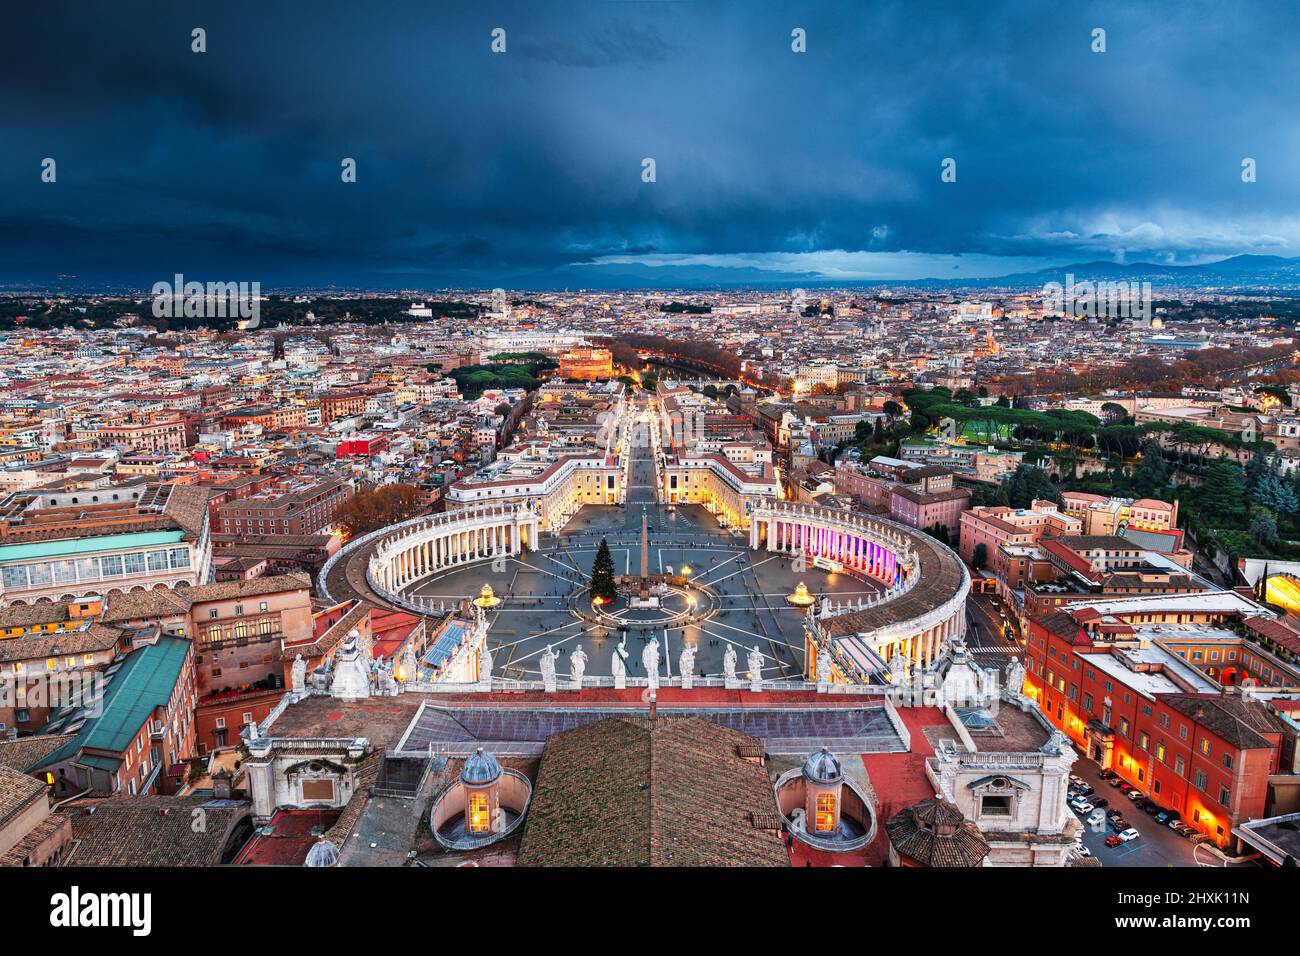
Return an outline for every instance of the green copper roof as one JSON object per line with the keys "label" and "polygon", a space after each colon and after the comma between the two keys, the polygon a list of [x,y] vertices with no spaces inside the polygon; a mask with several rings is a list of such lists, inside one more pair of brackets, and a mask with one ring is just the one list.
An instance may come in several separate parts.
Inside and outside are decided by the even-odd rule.
{"label": "green copper roof", "polygon": [[75,538],[0,546],[0,562],[30,560],[96,552],[174,544],[182,541],[183,531],[173,530],[109,535],[85,538]]}
{"label": "green copper roof", "polygon": [[[167,704],[175,687],[191,645],[187,639],[163,637],[154,645],[147,645],[130,653],[105,687],[102,713],[99,717],[88,716],[79,730],[69,736],[68,742],[50,755],[37,766],[49,766],[66,759],[87,748],[117,753],[125,750],[156,708]],[[79,716],[72,716],[65,723],[74,723]]]}

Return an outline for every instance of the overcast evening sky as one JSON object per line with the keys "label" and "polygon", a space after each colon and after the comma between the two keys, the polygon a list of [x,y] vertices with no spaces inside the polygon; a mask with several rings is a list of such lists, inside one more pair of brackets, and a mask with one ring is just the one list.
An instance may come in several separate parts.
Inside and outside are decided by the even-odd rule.
{"label": "overcast evening sky", "polygon": [[[588,2],[182,2],[28,3],[5,12],[0,50],[0,283],[151,283],[181,271],[188,279],[379,288],[844,282],[993,276],[1094,259],[1194,263],[1244,252],[1300,256],[1299,3],[1172,2]],[[191,28],[205,28],[208,53],[191,53]],[[1258,182],[1241,182],[1242,158],[1257,160]],[[357,182],[341,182],[342,158],[357,160]],[[57,182],[40,181],[43,158],[57,160]],[[791,52],[793,28],[806,30],[807,53]],[[941,182],[941,161],[956,159],[957,182]],[[494,27],[506,29],[506,53],[490,51]],[[1091,52],[1093,28],[1106,29],[1106,53]],[[642,182],[643,158],[654,158],[656,182]]]}

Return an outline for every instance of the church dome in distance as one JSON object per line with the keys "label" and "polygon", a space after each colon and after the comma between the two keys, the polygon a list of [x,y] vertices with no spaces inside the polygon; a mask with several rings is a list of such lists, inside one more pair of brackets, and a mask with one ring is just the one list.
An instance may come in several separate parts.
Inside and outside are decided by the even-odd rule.
{"label": "church dome in distance", "polygon": [[840,761],[827,747],[823,747],[818,751],[813,752],[806,760],[802,772],[804,777],[814,783],[827,785],[840,783],[844,778]]}
{"label": "church dome in distance", "polygon": [[460,777],[462,783],[472,786],[480,786],[490,784],[501,776],[502,769],[497,759],[490,753],[485,752],[482,748],[478,748],[474,754],[467,758],[461,772]]}
{"label": "church dome in distance", "polygon": [[304,866],[311,867],[331,867],[337,865],[340,853],[335,844],[328,840],[322,838],[309,851],[304,862]]}

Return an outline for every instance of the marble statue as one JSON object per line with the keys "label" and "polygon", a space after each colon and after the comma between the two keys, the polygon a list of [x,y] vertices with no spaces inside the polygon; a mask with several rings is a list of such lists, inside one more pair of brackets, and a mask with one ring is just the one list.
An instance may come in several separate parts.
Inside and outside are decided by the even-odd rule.
{"label": "marble statue", "polygon": [[723,660],[724,680],[728,682],[734,681],[736,676],[736,669],[737,655],[733,645],[728,643],[725,651]]}
{"label": "marble statue", "polygon": [[480,690],[491,690],[493,660],[491,652],[485,640],[478,654],[479,668],[478,681]]}
{"label": "marble statue", "polygon": [[587,660],[587,656],[579,642],[570,658],[570,668],[571,678],[574,689],[581,690]]}
{"label": "marble statue", "polygon": [[624,638],[615,646],[611,661],[611,665],[615,689],[626,689],[626,662],[627,654]]}
{"label": "marble statue", "polygon": [[297,654],[293,662],[291,672],[291,689],[293,693],[302,695],[305,691],[306,661],[300,654]]}
{"label": "marble statue", "polygon": [[761,652],[756,645],[747,653],[747,667],[749,672],[751,687],[754,690],[760,690],[762,685],[762,670],[764,658]]}
{"label": "marble statue", "polygon": [[1011,694],[1018,696],[1022,694],[1026,674],[1025,669],[1019,658],[1012,658],[1007,668],[1006,687]]}
{"label": "marble statue", "polygon": [[558,654],[553,648],[553,646],[548,644],[540,657],[540,665],[543,682],[546,690],[551,691],[555,690],[556,675],[555,664]]}
{"label": "marble statue", "polygon": [[683,644],[683,647],[679,657],[679,673],[683,681],[683,687],[690,687],[685,682],[690,679],[694,672],[694,666],[696,654],[696,647],[692,644],[688,642]]}
{"label": "marble statue", "polygon": [[380,696],[395,696],[399,691],[395,675],[393,662],[389,661],[378,662],[376,671],[377,683],[377,691]]}
{"label": "marble statue", "polygon": [[829,648],[824,646],[819,651],[816,660],[816,681],[820,684],[830,684],[833,671],[832,660]]}
{"label": "marble statue", "polygon": [[413,645],[408,642],[403,654],[401,671],[403,683],[417,681],[419,677],[418,662]]}
{"label": "marble statue", "polygon": [[903,656],[901,652],[896,650],[889,663],[891,675],[891,683],[899,687],[904,686],[907,682],[907,659]]}
{"label": "marble statue", "polygon": [[643,650],[642,657],[642,662],[646,672],[650,687],[657,687],[659,680],[659,663],[660,659],[658,638],[652,638]]}

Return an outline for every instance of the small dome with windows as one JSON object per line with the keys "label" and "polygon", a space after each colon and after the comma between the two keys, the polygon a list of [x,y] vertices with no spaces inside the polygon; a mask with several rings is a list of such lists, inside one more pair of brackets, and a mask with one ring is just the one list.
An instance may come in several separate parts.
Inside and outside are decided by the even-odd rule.
{"label": "small dome with windows", "polygon": [[336,866],[340,856],[340,852],[333,842],[326,839],[321,839],[310,849],[304,862],[304,866],[316,868]]}
{"label": "small dome with windows", "polygon": [[837,756],[830,751],[828,747],[823,746],[820,750],[810,754],[803,766],[802,772],[804,777],[811,782],[824,785],[831,785],[840,783],[843,779],[843,773],[840,761]]}
{"label": "small dome with windows", "polygon": [[478,748],[473,755],[466,759],[460,775],[462,783],[472,786],[486,786],[501,777],[502,769],[497,759],[490,753],[485,752],[482,748]]}

